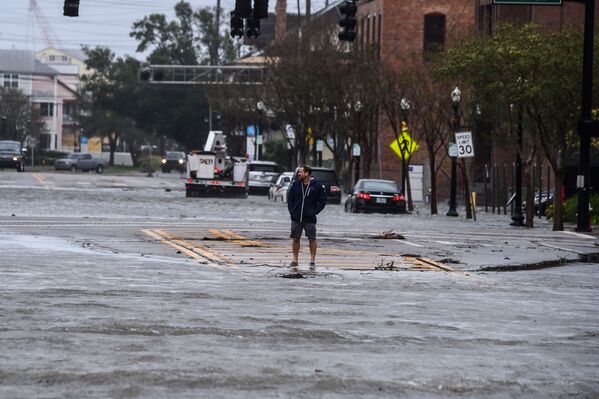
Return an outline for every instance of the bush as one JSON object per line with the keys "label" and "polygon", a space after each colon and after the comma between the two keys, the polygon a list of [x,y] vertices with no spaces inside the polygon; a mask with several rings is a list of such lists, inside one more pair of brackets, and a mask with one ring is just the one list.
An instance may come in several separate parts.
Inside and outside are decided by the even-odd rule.
{"label": "bush", "polygon": [[[48,150],[40,150],[42,151],[35,150],[37,151],[33,154],[35,165],[53,166],[57,159],[65,158],[69,153],[65,152],[56,151]],[[29,161],[31,158],[31,153],[28,153]]]}
{"label": "bush", "polygon": [[[577,218],[578,197],[577,194],[567,199],[564,204],[564,222],[577,223]],[[591,214],[592,224],[599,224],[599,194],[593,193],[590,197]],[[554,214],[554,206],[552,203],[547,209],[546,214],[548,219],[553,218]]]}
{"label": "bush", "polygon": [[161,157],[154,155],[150,156],[146,155],[139,158],[140,171],[144,173],[152,174],[153,173],[160,168],[161,162]]}

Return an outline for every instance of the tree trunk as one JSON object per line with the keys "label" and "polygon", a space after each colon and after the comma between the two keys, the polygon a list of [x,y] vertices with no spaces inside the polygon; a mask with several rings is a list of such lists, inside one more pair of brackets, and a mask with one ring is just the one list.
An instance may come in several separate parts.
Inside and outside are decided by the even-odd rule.
{"label": "tree trunk", "polygon": [[438,214],[437,203],[437,183],[436,179],[435,158],[435,154],[429,151],[429,165],[431,173],[431,198],[430,196],[431,215],[435,215]]}
{"label": "tree trunk", "polygon": [[525,168],[525,180],[524,184],[526,188],[526,206],[525,213],[526,227],[534,228],[534,186],[533,188],[534,183],[531,174],[531,170],[532,166],[528,165]]}
{"label": "tree trunk", "polygon": [[464,196],[466,211],[466,219],[473,219],[472,211],[472,207],[470,195],[469,184],[469,179],[465,159],[461,158],[460,164],[461,168],[464,192]]}
{"label": "tree trunk", "polygon": [[287,0],[277,0],[275,8],[275,40],[276,44],[280,45],[283,41],[285,37],[287,28],[286,27],[287,5]]}
{"label": "tree trunk", "polygon": [[114,134],[110,134],[108,135],[109,141],[110,152],[109,161],[109,165],[112,166],[114,165],[114,154],[116,150],[116,146],[118,139],[118,135]]}
{"label": "tree trunk", "polygon": [[408,196],[406,184],[407,163],[407,161],[406,160],[402,158],[401,165],[402,165],[401,174],[401,187],[403,195],[407,198]]}
{"label": "tree trunk", "polygon": [[406,164],[407,165],[406,170],[406,185],[408,196],[408,209],[410,212],[414,210],[413,200],[412,196],[410,179],[409,178],[409,161],[407,161]]}
{"label": "tree trunk", "polygon": [[555,231],[564,231],[564,214],[562,199],[562,194],[563,176],[561,171],[554,171],[555,175],[554,176],[555,185],[554,192],[554,206],[553,229]]}

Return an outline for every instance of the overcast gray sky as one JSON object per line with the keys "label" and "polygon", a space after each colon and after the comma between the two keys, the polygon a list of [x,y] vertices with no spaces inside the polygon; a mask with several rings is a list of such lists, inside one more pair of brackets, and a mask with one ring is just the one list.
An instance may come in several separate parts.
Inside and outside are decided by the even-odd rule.
{"label": "overcast gray sky", "polygon": [[[34,10],[30,8],[30,0],[0,0],[2,4],[0,11],[0,49],[10,49],[39,50],[47,47],[43,33],[44,29],[56,43],[54,47],[78,49],[82,43],[93,47],[101,45],[109,47],[120,56],[127,54],[135,56],[136,41],[128,36],[133,22],[153,13],[164,13],[171,19],[174,15],[173,8],[178,0],[81,0],[79,11],[80,17],[71,18],[62,16],[64,0],[36,0],[39,11],[37,19]],[[187,0],[194,9],[206,6],[216,6],[216,0]],[[220,0],[226,16],[233,9],[235,0]],[[312,8],[313,12],[323,7],[326,0],[312,0]],[[297,0],[287,0],[289,12],[297,12]],[[269,8],[273,11],[276,0],[269,0]],[[304,13],[305,0],[300,0],[301,8]]]}

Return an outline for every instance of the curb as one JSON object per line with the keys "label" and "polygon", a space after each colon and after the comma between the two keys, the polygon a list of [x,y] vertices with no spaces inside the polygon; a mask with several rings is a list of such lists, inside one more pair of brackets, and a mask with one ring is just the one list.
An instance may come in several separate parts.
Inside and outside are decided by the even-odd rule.
{"label": "curb", "polygon": [[499,272],[508,271],[535,270],[561,266],[573,263],[591,263],[599,261],[599,252],[580,254],[578,258],[562,258],[558,259],[525,264],[483,267],[472,271],[474,272],[489,271]]}

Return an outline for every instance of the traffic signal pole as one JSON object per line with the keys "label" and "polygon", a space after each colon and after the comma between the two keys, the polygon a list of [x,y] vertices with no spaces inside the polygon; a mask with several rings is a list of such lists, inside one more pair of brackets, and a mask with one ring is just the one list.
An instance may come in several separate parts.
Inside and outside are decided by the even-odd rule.
{"label": "traffic signal pole", "polygon": [[576,230],[586,232],[591,231],[591,222],[589,209],[590,197],[590,152],[591,136],[599,136],[599,121],[592,121],[592,88],[594,33],[595,0],[577,0],[585,5],[584,45],[583,66],[581,117],[578,127],[578,132],[580,137],[579,166],[577,181],[578,204],[577,213],[577,226]]}
{"label": "traffic signal pole", "polygon": [[356,18],[357,6],[355,0],[346,0],[339,6],[339,10],[342,16],[338,23],[339,27],[343,28],[343,31],[338,34],[339,41],[344,41],[353,42],[356,37],[356,30],[357,22]]}

